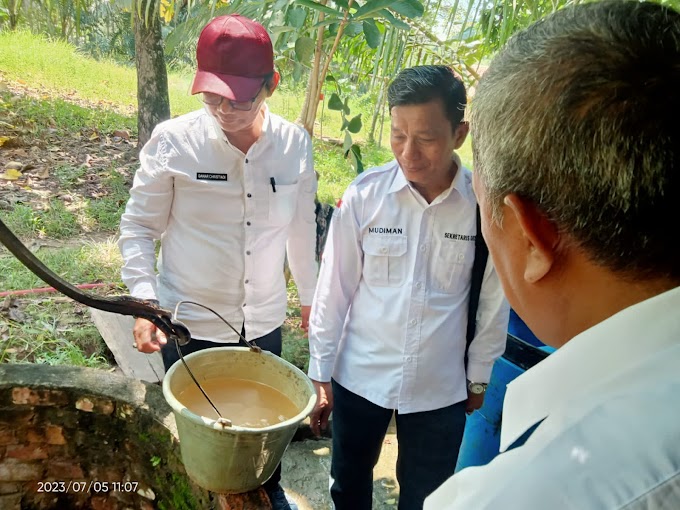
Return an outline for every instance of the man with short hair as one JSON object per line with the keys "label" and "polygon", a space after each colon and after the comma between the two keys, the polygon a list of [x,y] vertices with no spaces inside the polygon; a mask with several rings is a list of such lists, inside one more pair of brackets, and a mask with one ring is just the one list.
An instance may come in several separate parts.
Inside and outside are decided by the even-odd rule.
{"label": "man with short hair", "polygon": [[486,466],[463,469],[427,499],[427,510],[513,510],[680,509],[680,247],[676,240],[680,188],[680,12],[658,4],[616,0],[584,4],[561,10],[513,37],[493,61],[478,86],[471,117],[475,161],[474,186],[482,210],[482,230],[510,304],[540,339],[559,350],[509,384],[504,404],[500,455]]}
{"label": "man with short hair", "polygon": [[[274,69],[272,44],[266,31],[259,23],[238,15],[216,17],[202,30],[197,47],[198,68],[191,91],[201,97],[205,108],[159,124],[140,154],[140,163],[121,224],[120,248],[124,259],[122,277],[134,297],[156,300],[171,311],[179,301],[190,300],[213,309],[259,346],[280,356],[282,347],[281,327],[286,316],[287,293],[284,277],[285,253],[298,288],[302,309],[302,326],[306,329],[316,278],[315,244],[316,240],[315,209],[316,180],[309,135],[301,128],[269,112],[265,102],[279,84],[279,75]],[[183,355],[202,349],[239,343],[239,336],[205,308],[183,304],[177,317],[189,327],[193,340],[182,348]],[[137,318],[134,330],[135,344],[140,351],[150,353],[161,349],[166,370],[180,358],[177,350],[151,322]],[[280,484],[280,465],[265,486],[275,509],[290,509]],[[154,242],[161,239],[161,251],[156,279]]]}
{"label": "man with short hair", "polygon": [[349,187],[333,217],[324,253],[310,321],[310,376],[318,390],[318,404],[310,419],[316,433],[327,424],[329,413],[333,410],[333,435],[330,491],[336,510],[366,510],[372,507],[373,472],[390,419],[395,415],[399,447],[397,477],[400,487],[399,510],[420,510],[427,495],[454,472],[467,414],[481,407],[494,362],[504,351],[509,311],[492,265],[480,266],[484,273],[474,337],[465,362],[467,316],[477,229],[476,207],[470,172],[464,168],[455,152],[464,142],[469,128],[463,120],[466,97],[463,83],[447,66],[421,66],[403,70],[389,86],[388,101],[391,114],[391,144],[396,160],[361,174]]}

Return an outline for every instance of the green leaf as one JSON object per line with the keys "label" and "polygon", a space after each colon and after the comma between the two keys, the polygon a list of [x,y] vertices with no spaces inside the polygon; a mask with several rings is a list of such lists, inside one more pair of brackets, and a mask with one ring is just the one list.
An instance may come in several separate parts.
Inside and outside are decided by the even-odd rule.
{"label": "green leaf", "polygon": [[[348,0],[333,0],[336,5],[346,10],[350,7],[349,6]],[[356,6],[356,2],[354,6],[355,8]]]}
{"label": "green leaf", "polygon": [[351,22],[353,23],[348,23],[345,27],[343,35],[350,38],[355,37],[363,32],[363,28],[361,23],[357,22]]}
{"label": "green leaf", "polygon": [[367,43],[370,48],[375,49],[380,45],[381,38],[381,34],[373,18],[368,20],[363,20],[362,23],[363,30]]}
{"label": "green leaf", "polygon": [[410,25],[398,19],[390,12],[386,9],[382,9],[379,13],[381,17],[385,19],[391,25],[398,29],[405,30],[407,31],[411,29]]}
{"label": "green leaf", "polygon": [[332,94],[328,101],[328,108],[331,110],[342,111],[344,107],[343,103],[338,94],[334,93],[332,93]]}
{"label": "green leaf", "polygon": [[361,114],[358,114],[358,115],[352,118],[349,122],[347,128],[351,133],[355,134],[359,132],[361,130],[362,126]]}
{"label": "green leaf", "polygon": [[310,8],[333,16],[340,17],[344,14],[340,11],[338,11],[313,1],[314,0],[295,0],[295,4]]}
{"label": "green leaf", "polygon": [[351,112],[349,105],[348,106],[349,97],[347,97],[344,102],[343,109],[342,109],[345,115],[349,115]]}
{"label": "green leaf", "polygon": [[306,19],[307,14],[306,10],[300,7],[296,7],[288,10],[288,18],[289,22],[293,27],[298,28],[302,28]]}
{"label": "green leaf", "polygon": [[383,9],[391,6],[397,0],[368,0],[365,4],[358,9],[354,15],[354,19],[362,19],[368,17],[374,17],[377,13]]}
{"label": "green leaf", "polygon": [[364,166],[361,155],[360,147],[354,143],[351,147],[349,152],[350,156],[350,163],[358,174],[361,174],[364,170]]}
{"label": "green leaf", "polygon": [[345,130],[345,135],[343,145],[343,154],[345,158],[348,157],[348,153],[353,145],[353,141],[351,136],[349,132]]}
{"label": "green leaf", "polygon": [[330,73],[326,75],[325,81],[328,82],[334,82],[336,81],[335,77],[331,74]]}
{"label": "green leaf", "polygon": [[272,34],[276,34],[288,32],[293,32],[297,31],[297,28],[290,26],[272,26],[267,30]]}
{"label": "green leaf", "polygon": [[422,3],[418,0],[397,0],[388,7],[391,10],[399,14],[408,18],[413,18],[422,16],[424,12],[424,7]]}
{"label": "green leaf", "polygon": [[296,59],[300,62],[304,63],[309,61],[311,57],[314,53],[315,47],[314,41],[310,37],[304,36],[297,39],[295,43],[295,49]]}
{"label": "green leaf", "polygon": [[304,66],[298,62],[295,62],[294,65],[292,75],[295,82],[299,82],[301,80],[304,68]]}

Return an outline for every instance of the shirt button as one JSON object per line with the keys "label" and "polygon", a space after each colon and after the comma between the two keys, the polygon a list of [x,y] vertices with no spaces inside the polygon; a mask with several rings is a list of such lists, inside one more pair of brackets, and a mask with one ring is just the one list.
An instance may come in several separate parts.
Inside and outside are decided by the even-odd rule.
{"label": "shirt button", "polygon": [[250,283],[249,282],[249,280],[247,279],[243,282],[246,284]]}
{"label": "shirt button", "polygon": [[415,325],[417,324],[417,320],[415,319],[413,319],[410,321],[411,325]]}
{"label": "shirt button", "polygon": [[246,223],[247,226],[250,226],[251,224],[250,220],[249,222],[248,220]]}
{"label": "shirt button", "polygon": [[249,192],[247,195],[248,198],[251,198],[252,196],[251,192],[250,194]]}
{"label": "shirt button", "polygon": [[383,253],[386,253],[387,251],[387,247],[382,247],[380,251]]}
{"label": "shirt button", "polygon": [[246,164],[250,161],[246,158],[245,161]]}
{"label": "shirt button", "polygon": [[416,284],[416,288],[420,289],[422,287],[422,283],[421,282],[417,282]]}
{"label": "shirt button", "polygon": [[426,245],[421,245],[420,247],[420,251],[422,252],[426,251],[427,247]]}
{"label": "shirt button", "polygon": [[406,361],[410,363],[411,361],[412,363],[412,357],[410,356],[406,358]]}
{"label": "shirt button", "polygon": [[241,306],[246,307],[246,303],[242,303],[244,304]]}
{"label": "shirt button", "polygon": [[250,255],[252,253],[250,251],[246,251],[246,255]]}

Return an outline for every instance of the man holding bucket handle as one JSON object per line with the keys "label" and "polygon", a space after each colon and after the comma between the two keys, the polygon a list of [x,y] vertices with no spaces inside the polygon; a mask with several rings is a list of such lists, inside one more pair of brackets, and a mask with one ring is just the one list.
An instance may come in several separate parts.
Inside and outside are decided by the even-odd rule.
{"label": "man holding bucket handle", "polygon": [[[286,316],[287,295],[283,271],[286,251],[302,304],[302,326],[306,329],[316,278],[315,244],[316,240],[315,210],[316,176],[314,172],[310,138],[303,129],[269,112],[265,102],[279,84],[279,74],[274,70],[272,43],[261,24],[238,15],[215,17],[203,30],[197,43],[197,70],[191,93],[200,95],[204,108],[159,124],[140,154],[141,167],[136,173],[129,202],[121,221],[119,245],[124,259],[123,278],[133,296],[157,301],[170,310],[181,300],[190,300],[212,308],[262,348],[281,355],[281,326]],[[213,314],[203,308],[186,304],[179,309],[178,317],[191,331],[193,340],[182,348],[184,354],[210,347],[229,345],[239,342],[239,337]],[[161,350],[166,369],[179,359],[175,345],[167,344],[164,335],[150,322],[138,318],[134,330],[135,344],[140,351],[149,353]],[[265,486],[275,509],[290,508],[280,484],[280,465]],[[156,279],[154,241],[162,240]]]}
{"label": "man holding bucket handle", "polygon": [[420,510],[425,497],[454,472],[467,413],[481,406],[494,361],[504,352],[509,310],[491,262],[486,265],[478,308],[476,335],[470,346],[468,363],[464,365],[468,302],[477,231],[475,199],[469,170],[463,167],[455,151],[463,144],[469,128],[463,120],[466,97],[463,82],[447,66],[422,66],[403,70],[389,87],[388,98],[391,115],[391,145],[396,161],[363,173],[350,185],[332,219],[310,318],[310,376],[317,389],[319,402],[312,416],[312,428],[317,434],[333,410],[333,442],[330,491],[336,510],[363,510],[372,508],[372,472],[391,418],[395,412],[399,447],[397,475],[400,486],[399,510]]}
{"label": "man holding bucket handle", "polygon": [[463,469],[427,499],[427,510],[513,510],[678,509],[680,500],[680,248],[672,232],[677,232],[680,184],[680,13],[662,5],[617,0],[579,5],[563,9],[516,35],[492,62],[476,90],[471,117],[475,161],[474,186],[481,205],[483,233],[511,305],[540,339],[559,350],[509,384],[504,404],[500,455],[486,466]]}

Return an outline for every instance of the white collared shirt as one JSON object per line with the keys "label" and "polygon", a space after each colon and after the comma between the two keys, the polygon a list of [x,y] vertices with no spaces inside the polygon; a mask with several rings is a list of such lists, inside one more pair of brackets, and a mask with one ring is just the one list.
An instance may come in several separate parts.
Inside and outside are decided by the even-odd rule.
{"label": "white collared shirt", "polygon": [[[345,388],[382,407],[409,413],[439,409],[467,398],[464,358],[467,315],[476,230],[476,201],[471,185],[471,174],[455,157],[459,169],[450,187],[430,204],[408,183],[396,161],[362,174],[350,185],[332,219],[312,309],[310,325],[310,378],[327,383],[332,377]],[[489,258],[485,272],[479,305],[476,335],[469,350],[468,377],[477,382],[488,382],[494,361],[504,352],[509,313],[497,276]]]}
{"label": "white collared shirt", "polygon": [[486,466],[466,468],[451,478],[426,500],[425,510],[620,510],[674,510],[680,508],[680,291],[679,287],[625,309],[574,338],[546,359],[510,383],[505,397],[500,451],[505,450],[531,426],[544,419],[523,446],[501,454]]}
{"label": "white collared shirt", "polygon": [[[203,109],[159,124],[140,154],[141,167],[136,173],[128,204],[121,221],[119,245],[124,259],[122,276],[132,295],[141,298],[158,298],[163,306],[173,309],[179,300],[191,300],[215,309],[239,331],[244,322],[249,339],[263,336],[281,325],[286,317],[287,296],[283,271],[286,248],[291,271],[297,284],[301,303],[309,306],[314,291],[317,268],[315,257],[316,232],[314,199],[317,187],[309,136],[303,129],[273,114],[264,105],[265,115],[261,136],[245,155],[230,144],[214,119]],[[182,305],[178,316],[189,328],[194,338],[234,343],[238,338],[234,332],[208,311],[193,305]],[[154,242],[161,239],[157,279],[154,269]]]}

